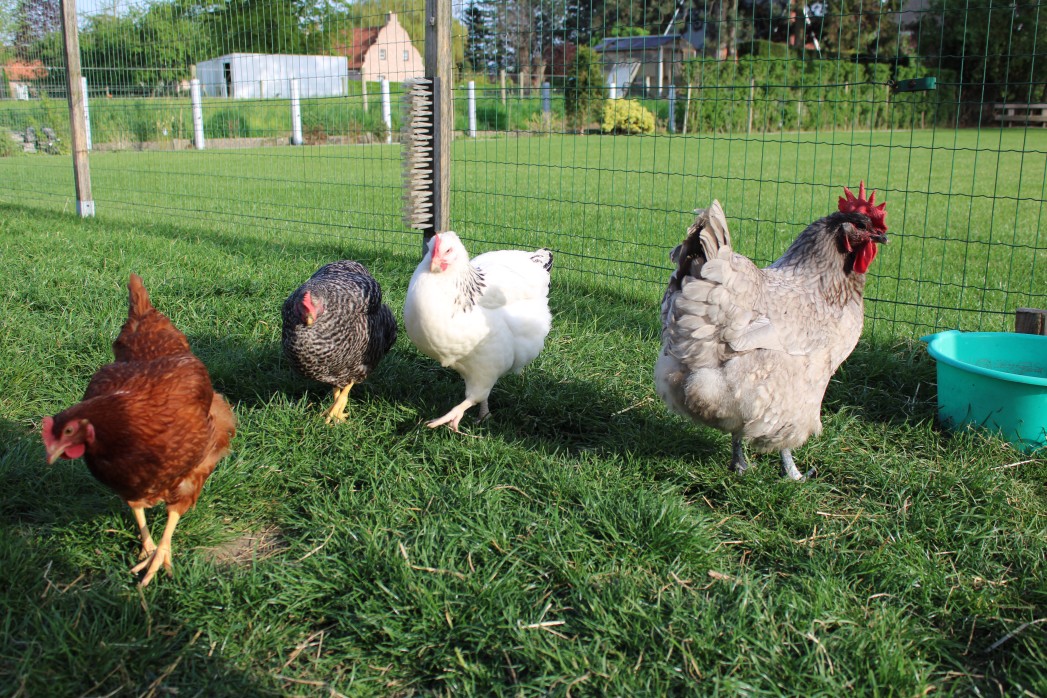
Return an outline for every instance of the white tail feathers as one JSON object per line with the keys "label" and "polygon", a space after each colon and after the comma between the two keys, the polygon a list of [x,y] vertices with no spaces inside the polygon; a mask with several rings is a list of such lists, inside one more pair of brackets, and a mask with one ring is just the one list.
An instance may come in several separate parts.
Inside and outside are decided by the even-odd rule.
{"label": "white tail feathers", "polygon": [[423,77],[404,81],[403,121],[401,132],[401,139],[403,154],[403,219],[405,224],[416,229],[425,229],[431,227],[433,219],[433,97],[432,80]]}

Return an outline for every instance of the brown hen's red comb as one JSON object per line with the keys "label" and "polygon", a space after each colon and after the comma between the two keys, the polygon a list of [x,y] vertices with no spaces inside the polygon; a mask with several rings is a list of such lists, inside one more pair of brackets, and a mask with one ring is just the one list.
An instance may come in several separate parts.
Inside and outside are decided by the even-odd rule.
{"label": "brown hen's red comb", "polygon": [[866,200],[864,181],[860,181],[859,192],[857,198],[849,188],[844,187],[845,197],[839,197],[839,212],[856,212],[861,213],[869,217],[874,227],[883,232],[887,231],[885,220],[886,213],[885,208],[885,202],[875,206],[875,190],[870,193],[868,200]]}

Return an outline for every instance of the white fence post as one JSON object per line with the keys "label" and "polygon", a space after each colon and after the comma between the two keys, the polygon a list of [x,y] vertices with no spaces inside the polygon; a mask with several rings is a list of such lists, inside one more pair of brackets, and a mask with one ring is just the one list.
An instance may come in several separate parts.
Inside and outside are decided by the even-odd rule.
{"label": "white fence post", "polygon": [[380,84],[381,88],[382,114],[382,118],[387,127],[386,138],[386,143],[392,143],[392,127],[391,106],[389,81],[383,77]]}
{"label": "white fence post", "polygon": [[86,137],[86,147],[87,151],[92,151],[92,144],[91,125],[89,112],[88,95],[88,86],[86,77],[81,77],[81,84],[83,96],[83,106]]}
{"label": "white fence post", "polygon": [[190,93],[192,107],[193,129],[194,134],[193,141],[196,149],[201,150],[205,149],[204,128],[204,124],[202,110],[202,104],[201,85],[200,80],[195,78],[191,80]]}
{"label": "white fence post", "polygon": [[475,81],[469,81],[467,85],[468,107],[468,133],[469,137],[475,138],[477,133],[476,108],[475,85]]}
{"label": "white fence post", "polygon": [[551,114],[551,84],[547,81],[542,83],[541,90],[541,102],[543,114],[548,118]]}
{"label": "white fence post", "polygon": [[668,105],[669,109],[668,120],[668,129],[670,133],[675,133],[675,120],[676,94],[675,85],[670,84],[668,88]]}
{"label": "white fence post", "polygon": [[303,139],[299,85],[298,78],[290,78],[290,91],[292,127],[291,145],[303,145]]}

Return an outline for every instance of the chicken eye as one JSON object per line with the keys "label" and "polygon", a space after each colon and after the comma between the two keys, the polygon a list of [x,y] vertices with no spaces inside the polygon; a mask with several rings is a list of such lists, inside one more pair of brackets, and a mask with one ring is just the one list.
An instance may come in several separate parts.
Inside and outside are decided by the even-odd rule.
{"label": "chicken eye", "polygon": [[67,426],[62,432],[66,435],[70,435],[73,433],[73,429],[71,426]]}

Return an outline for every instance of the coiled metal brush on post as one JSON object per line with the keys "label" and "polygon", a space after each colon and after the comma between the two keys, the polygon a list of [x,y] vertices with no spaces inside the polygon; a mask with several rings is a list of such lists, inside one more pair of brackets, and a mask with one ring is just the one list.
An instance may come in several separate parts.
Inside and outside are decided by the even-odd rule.
{"label": "coiled metal brush on post", "polygon": [[405,224],[413,228],[423,230],[432,229],[433,222],[433,152],[434,130],[432,80],[422,77],[403,82],[404,92],[401,138],[403,163],[403,219]]}

